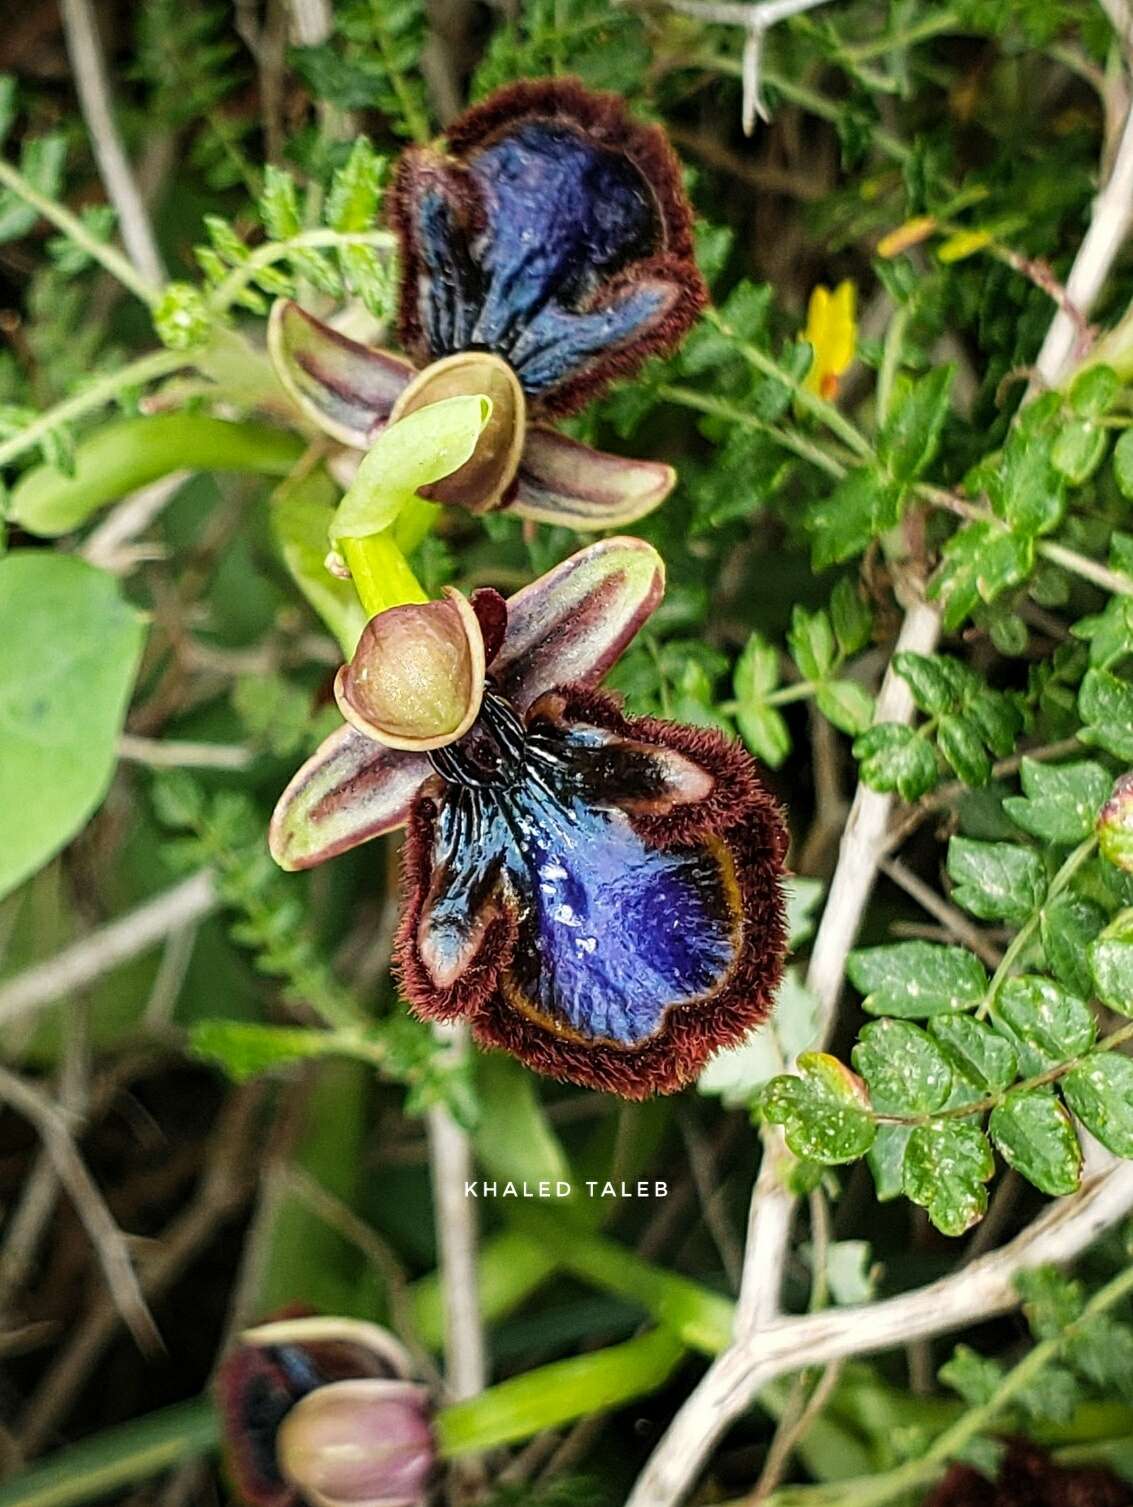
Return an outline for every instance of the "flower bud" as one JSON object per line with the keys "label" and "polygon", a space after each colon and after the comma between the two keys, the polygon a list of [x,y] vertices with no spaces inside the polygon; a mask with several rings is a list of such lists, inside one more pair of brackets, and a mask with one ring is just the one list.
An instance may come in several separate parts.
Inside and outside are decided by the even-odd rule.
{"label": "flower bud", "polygon": [[376,615],[366,626],[350,663],[339,670],[335,683],[335,697],[345,720],[365,735],[392,748],[415,750],[438,748],[457,740],[470,728],[479,711],[484,691],[485,655],[483,635],[473,607],[459,592],[447,587],[445,599],[396,607]]}
{"label": "flower bud", "polygon": [[485,352],[464,352],[444,358],[426,367],[401,394],[391,414],[391,423],[425,406],[454,397],[481,394],[491,399],[492,411],[470,458],[453,473],[421,488],[421,495],[439,502],[457,504],[481,514],[501,505],[517,474],[526,435],[526,398],[515,373],[502,358]]}
{"label": "flower bud", "polygon": [[256,1507],[415,1507],[424,1500],[436,1457],[427,1390],[409,1380],[410,1359],[396,1338],[376,1325],[345,1318],[307,1316],[280,1319],[247,1331],[219,1367],[218,1392],[229,1464],[241,1497]]}
{"label": "flower bud", "polygon": [[277,1436],[277,1455],[281,1473],[311,1507],[414,1507],[425,1499],[436,1462],[436,1452],[429,1416],[427,1389],[404,1381],[358,1379],[335,1382],[307,1394],[285,1417]]}
{"label": "flower bud", "polygon": [[1127,873],[1133,873],[1133,771],[1118,778],[1108,799],[1099,813],[1096,828],[1101,853],[1113,865]]}

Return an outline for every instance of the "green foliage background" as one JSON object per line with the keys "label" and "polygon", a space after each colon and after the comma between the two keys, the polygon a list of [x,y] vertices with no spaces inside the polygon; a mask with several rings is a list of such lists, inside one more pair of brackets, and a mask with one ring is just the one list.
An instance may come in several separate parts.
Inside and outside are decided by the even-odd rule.
{"label": "green foliage background", "polygon": [[[276,6],[236,24],[226,5],[144,0],[113,47],[121,120],[131,152],[157,158],[151,208],[171,280],[157,290],[126,268],[71,91],[18,68],[1,89],[0,268],[12,339],[0,352],[0,443],[8,551],[0,566],[0,1015],[8,1062],[66,1088],[79,1021],[95,1082],[137,1068],[159,1107],[178,1073],[197,1085],[200,1131],[238,1114],[269,1160],[236,1176],[227,1271],[183,1275],[164,1299],[220,1312],[238,1270],[243,1303],[260,1312],[292,1300],[389,1321],[435,1352],[442,1334],[423,1114],[441,1104],[470,1132],[481,1169],[502,1181],[665,1178],[674,1201],[484,1206],[479,1286],[498,1395],[451,1418],[453,1451],[507,1442],[590,1411],[598,1374],[613,1378],[604,1432],[528,1485],[494,1481],[496,1501],[620,1501],[702,1364],[727,1344],[758,1147],[785,1135],[784,1179],[804,1200],[785,1275],[789,1308],[865,1302],[951,1272],[1083,1185],[1083,1146],[1133,1159],[1133,882],[1097,825],[1116,778],[1133,763],[1133,270],[1120,258],[1053,389],[1033,369],[1121,136],[1133,65],[1105,10],[1087,0],[848,0],[787,21],[767,37],[760,84],[771,120],[740,134],[741,38],[733,28],[650,4],[562,0],[451,8],[446,27],[417,0],[344,0],[317,46],[290,45]],[[510,1061],[454,1058],[403,1012],[386,967],[397,889],[386,843],[302,879],[277,873],[265,849],[266,817],[291,770],[333,724],[324,689],[352,603],[322,571],[321,517],[338,492],[265,377],[262,324],[273,297],[292,293],[379,332],[390,317],[396,275],[380,209],[392,154],[437,132],[451,103],[543,73],[574,73],[666,124],[684,159],[714,305],[682,349],[570,422],[579,438],[677,465],[677,492],[636,530],[664,554],[670,585],[664,605],[610,678],[632,709],[726,730],[764,761],[791,817],[794,955],[773,1027],[711,1065],[695,1094],[632,1108],[534,1080]],[[708,1491],[739,1500],[761,1479],[778,1418],[794,1434],[781,1503],[912,1501],[956,1458],[994,1473],[1002,1434],[1024,1431],[1072,1463],[1103,1459],[1133,1480],[1133,1353],[1128,1246],[1114,1227],[1070,1276],[1030,1271],[1020,1291],[1030,1332],[1011,1322],[773,1385],[711,1460]],[[121,1401],[76,1388],[29,1449],[88,1435],[85,1451],[0,1487],[0,1503],[94,1501],[114,1481],[193,1459],[213,1441],[208,1406],[193,1403],[141,1424],[144,1364],[132,1356]],[[12,1006],[6,988],[83,936],[206,868],[219,896],[170,961],[175,939],[83,982],[82,997]],[[804,966],[857,786],[894,797],[891,835],[830,1032]],[[413,555],[426,588],[521,585],[580,545],[564,531],[448,513]],[[806,309],[813,288],[849,279],[858,289],[857,358],[837,388],[814,389]],[[89,555],[109,504],[180,471],[190,473],[126,553]],[[164,1368],[158,1401],[178,1404],[203,1388],[224,1327],[214,1313],[206,1349]],[[942,617],[937,651],[893,653],[904,612],[924,595]],[[912,720],[877,720],[875,699],[887,668],[915,705]],[[55,1375],[42,1352],[23,1364],[15,1388],[35,1406]],[[7,1318],[29,1316],[29,1288],[0,1281]],[[593,1351],[595,1369],[565,1382],[547,1367]],[[48,1316],[66,1323],[76,1299],[48,1294]]]}

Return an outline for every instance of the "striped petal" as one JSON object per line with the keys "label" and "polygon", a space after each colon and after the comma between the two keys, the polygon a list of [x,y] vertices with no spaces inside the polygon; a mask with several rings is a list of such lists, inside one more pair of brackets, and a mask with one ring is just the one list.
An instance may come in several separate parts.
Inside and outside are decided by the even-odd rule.
{"label": "striped petal", "polygon": [[595,450],[541,424],[529,427],[514,494],[508,505],[509,510],[528,518],[581,531],[601,530],[628,525],[652,511],[665,499],[677,481],[675,469],[663,463],[636,460]]}
{"label": "striped petal", "polygon": [[664,588],[664,563],[655,549],[642,540],[618,536],[587,547],[508,599],[508,627],[501,650],[489,669],[502,694],[524,710],[542,693],[565,682],[593,685],[610,669],[662,599]]}
{"label": "striped petal", "polygon": [[269,831],[269,845],[276,862],[286,870],[306,869],[406,823],[412,802],[422,781],[432,772],[426,756],[389,748],[346,726],[333,733],[295,775],[276,806]]}
{"label": "striped petal", "polygon": [[369,348],[346,337],[300,308],[295,302],[286,299],[275,302],[268,328],[268,349],[278,376],[297,406],[324,432],[345,444],[364,449],[370,444],[374,425],[387,420],[394,405],[415,374],[414,366],[404,358]]}

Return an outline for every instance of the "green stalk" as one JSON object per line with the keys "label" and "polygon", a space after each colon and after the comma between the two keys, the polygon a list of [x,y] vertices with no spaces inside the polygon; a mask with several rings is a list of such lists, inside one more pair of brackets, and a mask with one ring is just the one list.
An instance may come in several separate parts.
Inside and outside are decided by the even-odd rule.
{"label": "green stalk", "polygon": [[247,472],[282,477],[291,471],[305,449],[303,441],[293,433],[257,422],[233,423],[190,412],[120,420],[100,428],[77,445],[73,475],[66,475],[53,466],[42,465],[26,472],[12,490],[10,520],[40,536],[55,537],[79,527],[101,507],[180,469]]}
{"label": "green stalk", "polygon": [[435,1418],[440,1452],[445,1458],[482,1451],[609,1410],[659,1388],[671,1374],[684,1354],[681,1342],[665,1329],[656,1329],[624,1343],[541,1367],[494,1386],[476,1397],[443,1409]]}
{"label": "green stalk", "polygon": [[350,570],[359,597],[368,617],[400,605],[427,602],[430,598],[417,581],[391,529],[360,538],[344,538],[339,541],[341,551]]}
{"label": "green stalk", "polygon": [[61,1451],[0,1485],[0,1507],[65,1507],[106,1497],[217,1449],[219,1429],[216,1415],[209,1398],[199,1398],[105,1431]]}
{"label": "green stalk", "polygon": [[836,479],[840,479],[846,474],[847,466],[822,446],[799,433],[771,424],[736,406],[702,394],[691,388],[663,383],[658,389],[659,396],[676,403],[767,434],[783,447],[820,468]]}
{"label": "green stalk", "polygon": [[0,466],[5,465],[35,446],[53,429],[66,424],[112,401],[128,389],[138,388],[196,363],[196,355],[192,352],[179,352],[160,350],[141,357],[93,382],[71,397],[53,406],[9,439],[0,444]]}
{"label": "green stalk", "polygon": [[40,193],[12,164],[0,157],[0,182],[25,201],[147,305],[154,306],[160,295],[160,290],[143,279],[123,253],[95,237],[84,223],[58,202]]}

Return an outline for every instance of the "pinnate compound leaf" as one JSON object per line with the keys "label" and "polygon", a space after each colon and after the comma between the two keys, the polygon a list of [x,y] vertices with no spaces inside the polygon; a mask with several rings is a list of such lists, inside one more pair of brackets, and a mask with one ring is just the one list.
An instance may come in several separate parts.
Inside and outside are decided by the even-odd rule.
{"label": "pinnate compound leaf", "polygon": [[867,1013],[916,1019],[967,1009],[981,1002],[989,983],[983,964],[968,949],[915,941],[855,950],[848,959],[848,974],[855,987],[865,995],[863,1007]]}
{"label": "pinnate compound leaf", "polygon": [[1009,1093],[992,1112],[989,1122],[991,1136],[1007,1163],[1042,1191],[1051,1195],[1064,1195],[1077,1190],[1081,1173],[1081,1152],[1070,1115],[1054,1093],[1044,1089],[1020,1090]]}
{"label": "pinnate compound leaf", "polygon": [[828,1165],[855,1161],[869,1149],[877,1129],[863,1084],[848,1068],[827,1053],[803,1053],[798,1060],[798,1075],[784,1075],[771,1080],[762,1095],[761,1108],[765,1120],[783,1126],[788,1146],[799,1157]]}
{"label": "pinnate compound leaf", "polygon": [[115,768],[116,749],[144,641],[144,627],[136,611],[122,599],[116,580],[73,556],[19,550],[0,559],[0,807],[0,898],[38,869],[80,830],[104,797]]}

